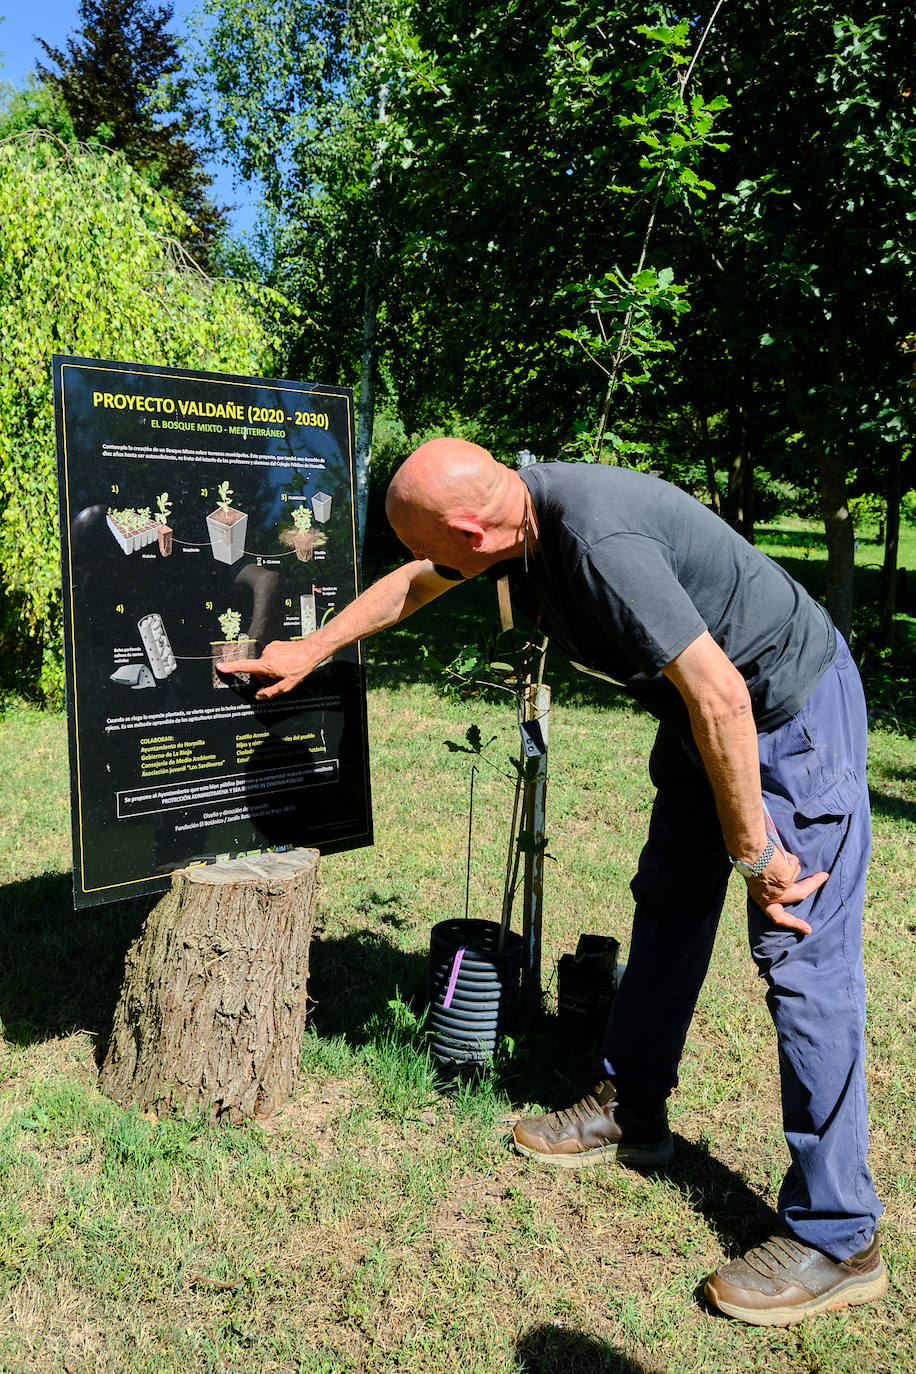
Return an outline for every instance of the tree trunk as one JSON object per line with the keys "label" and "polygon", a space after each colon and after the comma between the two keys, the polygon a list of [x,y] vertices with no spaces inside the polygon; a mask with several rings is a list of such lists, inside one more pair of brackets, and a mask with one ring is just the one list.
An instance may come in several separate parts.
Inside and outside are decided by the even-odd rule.
{"label": "tree trunk", "polygon": [[[380,295],[380,267],[382,236],[377,207],[378,191],[382,152],[380,141],[374,153],[369,187],[370,239],[364,298],[363,336],[355,445],[358,538],[360,551],[364,543],[367,513],[374,415],[378,319]],[[387,121],[386,106],[389,86],[385,82],[379,92],[377,118],[380,125]]]}
{"label": "tree trunk", "polygon": [[894,639],[894,622],[896,607],[897,564],[899,547],[900,509],[903,492],[903,470],[901,445],[893,445],[888,462],[886,493],[885,542],[882,576],[881,627],[885,645],[892,648]]}
{"label": "tree trunk", "polygon": [[732,415],[733,456],[729,469],[726,508],[726,519],[749,543],[754,544],[754,491],[755,459],[749,398],[753,392],[746,385],[742,390],[742,398],[738,403]]}
{"label": "tree trunk", "polygon": [[309,947],[312,932],[319,856],[315,849],[300,850],[180,870],[173,875],[171,889],[152,906],[144,927],[127,956],[126,971],[108,1052],[98,1080],[102,1091],[122,1103],[160,1114],[209,1110],[234,1122],[271,1114],[283,1106],[297,1082],[306,1014]]}
{"label": "tree trunk", "polygon": [[847,472],[846,451],[836,442],[826,442],[820,466],[820,492],[828,556],[826,606],[836,626],[848,640],[852,626],[854,551],[854,531],[847,504]]}
{"label": "tree trunk", "polygon": [[718,484],[716,478],[715,466],[711,446],[708,415],[704,411],[700,416],[701,439],[705,469],[707,489],[713,511],[718,515],[722,515],[721,501]]}
{"label": "tree trunk", "polygon": [[[849,450],[841,434],[835,430],[824,436],[820,472],[820,497],[824,520],[828,559],[826,605],[836,627],[848,640],[852,629],[855,534],[847,503],[847,483]],[[827,326],[827,378],[831,387],[839,387],[843,380],[843,358],[846,341],[839,315],[834,311]]]}

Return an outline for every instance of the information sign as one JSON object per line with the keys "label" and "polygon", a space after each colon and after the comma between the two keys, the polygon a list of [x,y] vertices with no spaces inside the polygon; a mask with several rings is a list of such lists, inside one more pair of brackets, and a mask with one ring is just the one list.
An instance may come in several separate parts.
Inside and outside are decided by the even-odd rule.
{"label": "information sign", "polygon": [[372,843],[364,669],[358,645],[337,652],[290,695],[258,703],[255,682],[218,674],[215,662],[255,656],[267,641],[306,636],[359,594],[354,486],[352,393],[345,389],[60,356],[54,360],[76,907],[164,889],[174,868],[303,844],[331,852]]}

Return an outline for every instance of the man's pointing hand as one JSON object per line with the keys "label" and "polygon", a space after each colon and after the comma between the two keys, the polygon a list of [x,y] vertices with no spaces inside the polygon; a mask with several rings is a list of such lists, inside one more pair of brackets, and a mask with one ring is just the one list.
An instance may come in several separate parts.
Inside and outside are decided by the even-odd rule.
{"label": "man's pointing hand", "polygon": [[262,680],[274,680],[259,689],[256,694],[257,700],[263,700],[287,693],[300,683],[316,666],[315,652],[306,648],[307,641],[274,641],[266,645],[259,658],[216,663],[217,668],[222,674],[249,673]]}

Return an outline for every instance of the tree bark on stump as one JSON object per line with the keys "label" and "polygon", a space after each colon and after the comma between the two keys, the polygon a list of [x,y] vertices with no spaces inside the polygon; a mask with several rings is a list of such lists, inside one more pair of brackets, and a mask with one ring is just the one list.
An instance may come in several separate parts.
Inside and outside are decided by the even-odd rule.
{"label": "tree bark on stump", "polygon": [[284,1105],[298,1080],[306,1014],[309,949],[313,926],[319,855],[314,849],[287,852],[180,870],[173,875],[171,888],[154,906],[130,951],[108,1051],[98,1082],[101,1090],[119,1102],[161,1115],[173,1112],[210,1111],[233,1122],[270,1115]]}

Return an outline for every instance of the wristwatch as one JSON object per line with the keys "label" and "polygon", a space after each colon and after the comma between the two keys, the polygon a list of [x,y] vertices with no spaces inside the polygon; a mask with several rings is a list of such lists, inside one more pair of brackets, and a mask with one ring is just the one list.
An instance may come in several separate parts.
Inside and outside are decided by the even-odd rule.
{"label": "wristwatch", "polygon": [[733,868],[746,879],[755,878],[761,874],[767,866],[775,850],[775,845],[773,839],[768,839],[767,845],[759,857],[752,865],[741,860],[737,860],[729,856]]}

